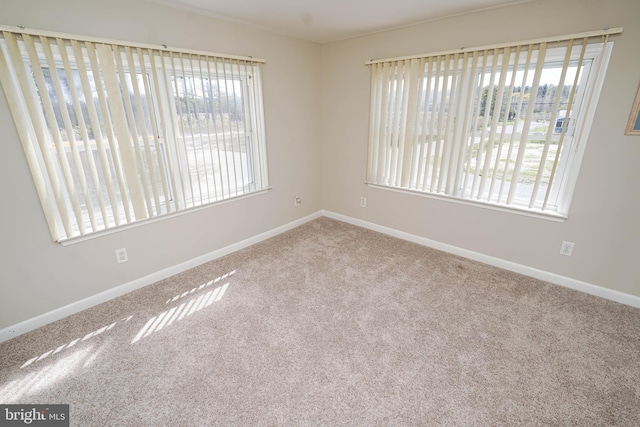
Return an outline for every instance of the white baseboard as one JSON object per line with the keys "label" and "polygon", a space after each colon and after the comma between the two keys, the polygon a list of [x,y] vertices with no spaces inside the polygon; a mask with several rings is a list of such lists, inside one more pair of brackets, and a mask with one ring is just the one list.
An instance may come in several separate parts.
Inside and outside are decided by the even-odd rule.
{"label": "white baseboard", "polygon": [[555,284],[635,307],[640,309],[640,297],[620,292],[615,290],[592,284],[575,279],[494,257],[443,243],[380,225],[329,211],[322,211],[322,215],[331,218],[365,228],[425,246],[440,250],[518,273]]}
{"label": "white baseboard", "polygon": [[0,343],[48,324],[128,293],[187,270],[229,254],[292,229],[321,216],[323,212],[319,211],[312,214],[263,233],[170,267],[164,269],[97,294],[51,311],[0,330]]}
{"label": "white baseboard", "polygon": [[576,290],[631,306],[640,308],[640,297],[628,294],[538,269],[443,243],[362,220],[329,211],[320,211],[247,239],[129,282],[92,296],[51,311],[0,330],[0,343],[71,315],[187,270],[229,254],[287,231],[319,217],[324,216],[365,228],[425,246],[464,257]]}

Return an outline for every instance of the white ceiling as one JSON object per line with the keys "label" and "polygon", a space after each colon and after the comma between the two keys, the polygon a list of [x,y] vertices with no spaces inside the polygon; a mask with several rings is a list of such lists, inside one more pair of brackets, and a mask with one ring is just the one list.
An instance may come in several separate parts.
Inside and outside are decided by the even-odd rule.
{"label": "white ceiling", "polygon": [[218,18],[225,20],[243,23],[274,32],[306,40],[322,43],[341,40],[445,17],[536,0],[146,0],[151,2]]}

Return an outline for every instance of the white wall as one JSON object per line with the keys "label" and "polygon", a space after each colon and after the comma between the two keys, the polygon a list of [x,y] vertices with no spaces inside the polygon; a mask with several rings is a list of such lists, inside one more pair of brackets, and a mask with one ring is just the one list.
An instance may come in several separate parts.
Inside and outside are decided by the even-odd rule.
{"label": "white wall", "polygon": [[[318,45],[135,0],[2,0],[0,7],[0,24],[100,37],[265,58],[263,76],[270,183],[274,189],[265,194],[64,247],[52,242],[7,104],[4,92],[0,91],[0,192],[3,196],[0,213],[0,329],[88,297],[283,225],[321,209],[321,181],[319,133],[320,95],[318,82],[320,53]],[[116,264],[114,249],[127,247],[129,263]],[[302,207],[293,208],[294,194],[303,197]]]}
{"label": "white wall", "polygon": [[[638,57],[640,42],[640,0],[543,0],[524,4],[446,19],[322,46],[322,85],[323,203],[324,209],[458,247],[633,295],[640,296],[640,154],[640,137],[624,136],[624,130],[640,79],[640,61]],[[367,150],[370,70],[364,64],[369,60],[574,33],[624,26],[624,33],[616,38],[607,76],[597,110],[568,220],[560,223],[372,188],[364,185]],[[559,251],[562,240],[576,242],[573,257],[560,256]],[[359,207],[360,196],[367,196],[367,208]]]}

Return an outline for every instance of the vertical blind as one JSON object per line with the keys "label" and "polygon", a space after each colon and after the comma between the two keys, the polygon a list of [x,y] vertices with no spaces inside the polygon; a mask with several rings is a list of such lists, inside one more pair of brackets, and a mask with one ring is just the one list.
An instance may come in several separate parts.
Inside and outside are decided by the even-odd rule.
{"label": "vertical blind", "polygon": [[371,99],[367,183],[536,211],[563,213],[572,150],[566,148],[576,142],[599,75],[603,73],[603,53],[610,43],[607,36],[585,36],[558,41],[543,41],[481,49],[371,62]]}
{"label": "vertical blind", "polygon": [[268,187],[266,165],[260,67],[262,61],[249,58],[223,57],[207,54],[12,31],[4,29],[0,41],[0,76],[53,238],[58,241],[80,236],[262,190]]}

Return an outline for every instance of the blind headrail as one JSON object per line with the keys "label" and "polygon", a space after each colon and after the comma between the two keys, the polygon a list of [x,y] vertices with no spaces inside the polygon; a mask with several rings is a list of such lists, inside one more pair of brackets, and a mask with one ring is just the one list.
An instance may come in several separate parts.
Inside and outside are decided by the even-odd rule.
{"label": "blind headrail", "polygon": [[432,57],[450,54],[470,52],[520,46],[533,44],[559,42],[575,39],[589,38],[601,36],[605,36],[623,33],[623,27],[616,28],[607,28],[605,29],[560,36],[553,36],[515,42],[504,43],[475,47],[454,49],[446,51],[419,54],[383,59],[373,59],[365,63],[365,65],[371,65],[381,63],[423,58]]}
{"label": "blind headrail", "polygon": [[165,45],[158,45],[132,42],[120,40],[78,35],[74,34],[42,30],[28,29],[23,26],[12,26],[0,25],[0,32],[6,31],[16,34],[27,34],[33,36],[39,36],[74,40],[82,42],[88,42],[115,45],[119,46],[149,49],[160,51],[180,53],[226,59],[241,60],[256,63],[266,63],[265,59],[254,58],[250,56],[245,56],[225,54],[196,50],[172,47]]}

